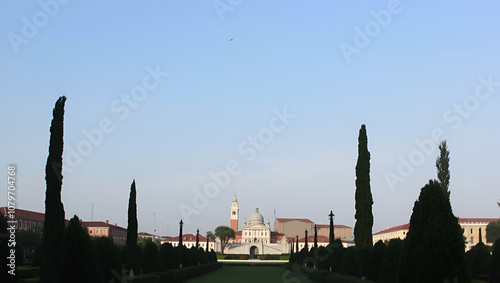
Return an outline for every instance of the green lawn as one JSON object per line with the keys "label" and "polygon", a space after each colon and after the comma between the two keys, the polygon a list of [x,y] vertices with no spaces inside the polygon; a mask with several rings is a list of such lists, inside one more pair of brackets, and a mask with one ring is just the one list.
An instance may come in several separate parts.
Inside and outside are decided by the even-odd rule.
{"label": "green lawn", "polygon": [[242,283],[271,282],[290,282],[313,283],[314,281],[300,278],[292,272],[282,267],[248,266],[230,266],[225,265],[223,268],[195,278],[185,281],[187,283],[196,283],[201,282],[205,283],[234,282]]}

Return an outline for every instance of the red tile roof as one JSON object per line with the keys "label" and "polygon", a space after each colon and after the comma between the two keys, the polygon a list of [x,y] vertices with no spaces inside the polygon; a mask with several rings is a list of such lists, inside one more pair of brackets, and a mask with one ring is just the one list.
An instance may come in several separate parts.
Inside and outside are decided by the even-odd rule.
{"label": "red tile roof", "polygon": [[407,224],[391,227],[384,230],[378,232],[372,235],[384,234],[383,233],[398,231],[401,230],[408,230],[410,225],[408,222]]}
{"label": "red tile roof", "polygon": [[[346,228],[349,229],[353,228],[345,225],[334,225],[334,230],[335,228],[338,229],[344,229]],[[318,224],[317,226],[320,228],[325,229],[329,229],[330,225],[328,224]]]}
{"label": "red tile roof", "polygon": [[81,223],[83,227],[90,228],[99,228],[106,227],[115,228],[123,230],[127,230],[127,229],[120,226],[107,223],[103,221],[82,221]]}
{"label": "red tile roof", "polygon": [[463,224],[468,223],[488,223],[494,221],[499,221],[500,219],[500,218],[458,218],[459,222],[459,223]]}
{"label": "red tile roof", "polygon": [[[500,218],[458,218],[458,220],[459,224],[474,223],[488,223],[494,221],[499,221],[500,219]],[[391,227],[384,230],[382,230],[372,235],[384,234],[382,233],[392,232],[400,230],[409,230],[409,228],[410,224],[408,222],[407,224]]]}
{"label": "red tile roof", "polygon": [[[15,211],[15,217],[18,219],[23,219],[41,221],[43,222],[45,218],[44,213],[35,212],[16,208]],[[7,215],[8,213],[8,208],[6,207],[0,207],[0,211],[3,215]]]}
{"label": "red tile roof", "polygon": [[283,223],[289,222],[292,221],[297,221],[306,223],[310,223],[314,224],[315,223],[308,219],[291,218],[276,218],[277,221]]}
{"label": "red tile roof", "polygon": [[[317,238],[318,243],[329,243],[329,237],[325,236],[319,236],[318,234]],[[310,236],[309,234],[307,238],[308,240],[308,244],[311,243],[311,244],[314,243],[314,235]],[[305,241],[305,237],[299,239],[299,243],[304,243]]]}

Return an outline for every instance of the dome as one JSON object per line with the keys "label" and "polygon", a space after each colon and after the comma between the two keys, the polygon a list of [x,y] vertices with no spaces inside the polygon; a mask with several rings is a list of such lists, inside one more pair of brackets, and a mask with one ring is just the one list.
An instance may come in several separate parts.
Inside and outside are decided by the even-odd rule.
{"label": "dome", "polygon": [[257,204],[254,214],[251,215],[249,219],[249,225],[253,225],[258,224],[263,225],[264,223],[264,217],[259,213],[259,209]]}

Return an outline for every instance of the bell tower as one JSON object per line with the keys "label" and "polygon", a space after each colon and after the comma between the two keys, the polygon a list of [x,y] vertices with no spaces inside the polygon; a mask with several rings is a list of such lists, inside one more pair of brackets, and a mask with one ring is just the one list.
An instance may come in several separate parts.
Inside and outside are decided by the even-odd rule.
{"label": "bell tower", "polygon": [[238,231],[238,223],[239,213],[238,202],[236,196],[236,192],[232,201],[231,207],[230,226],[235,232]]}

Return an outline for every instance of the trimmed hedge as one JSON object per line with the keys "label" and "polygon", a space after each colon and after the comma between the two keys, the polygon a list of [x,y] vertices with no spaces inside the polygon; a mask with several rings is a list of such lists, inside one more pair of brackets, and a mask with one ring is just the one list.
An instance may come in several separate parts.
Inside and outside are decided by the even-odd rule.
{"label": "trimmed hedge", "polygon": [[223,263],[211,263],[203,265],[187,267],[180,269],[168,270],[170,271],[135,276],[134,279],[128,281],[128,282],[139,283],[175,283],[179,283],[194,277],[213,271],[222,267]]}
{"label": "trimmed hedge", "polygon": [[375,283],[375,281],[368,280],[364,280],[360,278],[353,276],[346,276],[335,273],[332,273],[327,276],[326,277],[326,282],[329,283]]}
{"label": "trimmed hedge", "polygon": [[[331,274],[329,271],[313,268],[302,266],[297,264],[289,263],[285,263],[285,268],[292,271],[293,272],[302,277],[304,276],[319,283],[326,282],[326,277],[330,274]],[[299,273],[295,272],[299,270]]]}
{"label": "trimmed hedge", "polygon": [[142,274],[144,275],[133,276],[135,277],[131,280],[126,281],[126,282],[141,283],[159,283],[159,278],[161,277],[155,274]]}
{"label": "trimmed hedge", "polygon": [[33,267],[19,266],[17,269],[17,275],[19,279],[26,279],[38,277],[40,276],[40,268],[38,267]]}
{"label": "trimmed hedge", "polygon": [[366,280],[362,279],[358,277],[354,276],[341,275],[337,273],[319,269],[315,269],[290,263],[286,263],[285,268],[294,272],[298,275],[305,276],[310,279],[316,282],[323,283],[376,283],[376,281]]}

